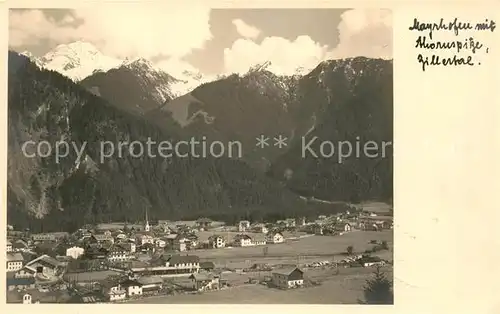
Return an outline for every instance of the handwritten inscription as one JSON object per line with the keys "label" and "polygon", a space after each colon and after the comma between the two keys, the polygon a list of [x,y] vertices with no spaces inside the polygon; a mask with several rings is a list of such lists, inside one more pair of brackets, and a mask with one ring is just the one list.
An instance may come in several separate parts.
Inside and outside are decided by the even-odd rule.
{"label": "handwritten inscription", "polygon": [[[422,71],[426,71],[429,66],[473,66],[481,64],[477,55],[481,52],[489,53],[489,48],[472,35],[476,32],[494,32],[496,28],[496,22],[490,19],[486,19],[477,22],[465,21],[461,21],[457,18],[447,21],[443,18],[436,22],[423,22],[414,17],[413,24],[408,30],[425,33],[425,35],[419,35],[415,42],[415,48],[422,50],[428,53],[418,53],[416,60],[422,66]],[[438,40],[434,38],[434,34],[439,32],[452,32],[455,37],[461,37],[453,40]],[[449,52],[444,56],[445,51]]]}

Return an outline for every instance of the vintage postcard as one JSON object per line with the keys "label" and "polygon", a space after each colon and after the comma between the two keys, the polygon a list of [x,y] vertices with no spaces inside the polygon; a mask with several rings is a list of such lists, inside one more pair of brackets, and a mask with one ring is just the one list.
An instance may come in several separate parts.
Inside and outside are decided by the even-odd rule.
{"label": "vintage postcard", "polygon": [[[5,296],[7,304],[246,304],[357,305],[365,309],[384,304],[390,312],[405,299],[418,298],[411,286],[428,287],[410,274],[413,265],[429,264],[430,250],[417,261],[422,244],[412,244],[412,239],[443,244],[432,222],[453,228],[427,199],[415,187],[414,202],[396,196],[395,191],[412,190],[405,180],[421,185],[424,169],[418,169],[425,153],[435,153],[437,139],[395,117],[398,111],[405,120],[419,119],[420,128],[441,128],[435,120],[465,119],[467,109],[448,109],[449,103],[427,103],[437,92],[435,82],[456,84],[448,93],[465,93],[465,86],[451,82],[465,78],[467,70],[484,78],[492,76],[497,18],[484,12],[467,16],[439,13],[426,15],[393,7],[307,6],[234,6],[187,1],[183,3],[96,2],[81,6],[4,6],[7,22],[5,140],[6,171],[5,180],[6,246]],[[445,149],[440,156],[452,159],[473,142],[464,139]],[[458,288],[445,296],[457,300],[464,297]],[[412,145],[403,135],[422,134]],[[488,123],[494,121],[494,111],[485,110]],[[433,310],[442,304],[437,300],[427,299]],[[425,146],[419,157],[409,152]],[[397,99],[398,90],[413,94]],[[398,174],[396,163],[407,167]],[[432,106],[435,116],[427,118]]]}

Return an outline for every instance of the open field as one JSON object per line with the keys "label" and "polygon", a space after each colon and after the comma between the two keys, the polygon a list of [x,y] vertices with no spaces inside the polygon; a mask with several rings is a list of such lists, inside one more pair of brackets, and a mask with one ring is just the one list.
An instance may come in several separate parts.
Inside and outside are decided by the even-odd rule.
{"label": "open field", "polygon": [[365,202],[360,204],[363,208],[364,211],[372,212],[377,213],[388,213],[392,207],[392,206],[386,203],[378,202]]}
{"label": "open field", "polygon": [[[323,259],[336,260],[344,258],[341,254],[345,252],[347,247],[353,245],[355,253],[362,253],[367,249],[373,248],[373,244],[369,244],[370,240],[387,241],[389,248],[392,248],[393,242],[393,230],[378,231],[356,231],[345,234],[341,236],[313,236],[302,238],[296,241],[287,241],[281,244],[272,244],[264,246],[227,248],[219,249],[196,250],[195,254],[203,260],[212,260],[217,266],[239,267],[234,264],[241,264],[243,261],[246,265],[241,267],[247,267],[254,263],[297,263],[297,261],[304,263],[313,260]],[[385,259],[392,260],[392,251],[381,251],[380,257]],[[264,257],[264,247],[268,247],[267,255]]]}
{"label": "open field", "polygon": [[[226,242],[232,242],[235,236],[242,233],[242,232],[232,231],[220,231],[208,230],[206,231],[201,231],[197,233],[200,242],[207,241],[210,236],[215,235],[219,235],[223,236],[226,240]],[[282,232],[285,239],[289,238],[298,237],[306,235],[306,232]],[[250,236],[254,239],[265,240],[266,235],[262,233],[248,232],[244,232],[246,234]]]}
{"label": "open field", "polygon": [[107,270],[103,271],[88,272],[74,273],[66,273],[63,278],[67,281],[71,281],[75,280],[77,281],[84,282],[99,281],[107,278],[108,276],[121,274],[120,273],[115,271],[110,270]]}
{"label": "open field", "polygon": [[[354,304],[363,297],[363,288],[367,279],[372,276],[373,268],[352,268],[350,269],[340,269],[340,273],[335,275],[333,269],[314,270],[306,271],[305,276],[312,279],[321,281],[321,285],[311,287],[289,290],[284,291],[267,287],[259,284],[242,284],[243,280],[248,278],[248,275],[239,275],[241,279],[240,283],[234,283],[230,278],[229,281],[237,285],[225,290],[208,292],[192,295],[182,294],[141,299],[132,301],[132,303],[167,304],[183,303],[200,304],[261,304],[265,303],[270,304]],[[384,272],[387,274],[388,278],[392,278],[392,270],[388,268],[384,268]],[[224,274],[222,278],[229,279]]]}

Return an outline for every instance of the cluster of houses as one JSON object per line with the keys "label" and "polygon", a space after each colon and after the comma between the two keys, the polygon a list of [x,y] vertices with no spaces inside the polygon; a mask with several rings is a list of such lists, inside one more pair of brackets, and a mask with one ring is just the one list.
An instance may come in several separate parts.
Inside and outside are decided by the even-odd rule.
{"label": "cluster of houses", "polygon": [[227,246],[238,247],[243,247],[256,246],[270,244],[276,244],[283,243],[285,240],[282,232],[277,231],[273,231],[261,236],[254,234],[250,235],[246,233],[242,233],[238,234],[233,237],[230,243],[227,238],[219,234],[215,234],[209,237],[208,242],[210,248],[222,248]]}
{"label": "cluster of houses", "polygon": [[[380,217],[373,213],[364,213],[357,211],[352,214],[348,212],[332,216],[320,216],[314,221],[306,222],[306,218],[290,218],[271,223],[254,223],[244,220],[232,227],[231,231],[237,230],[237,235],[224,237],[224,229],[215,229],[211,220],[207,218],[200,218],[191,226],[180,224],[173,226],[166,223],[150,226],[147,216],[143,226],[110,230],[100,230],[90,227],[84,227],[72,234],[61,232],[34,234],[18,231],[8,228],[7,255],[7,291],[28,290],[43,284],[60,281],[65,273],[84,272],[106,269],[117,270],[129,274],[127,278],[101,281],[101,291],[107,301],[117,301],[161,291],[165,288],[163,284],[163,277],[188,276],[192,281],[192,289],[200,291],[220,289],[225,284],[220,275],[212,273],[214,265],[200,260],[194,253],[196,249],[217,249],[227,247],[248,247],[272,244],[279,244],[285,241],[284,232],[291,230],[301,231],[318,235],[341,234],[354,230],[379,230],[392,228],[392,218]],[[291,288],[303,285],[303,271],[297,268],[282,270],[277,270],[272,273],[272,284],[281,288]],[[205,241],[200,241],[198,233],[212,229],[213,234]],[[22,298],[23,303],[37,303],[28,294]],[[140,261],[138,257],[144,255],[149,256],[148,261]]]}
{"label": "cluster of houses", "polygon": [[346,212],[330,216],[320,215],[315,221],[307,223],[302,227],[302,231],[312,234],[319,235],[340,235],[354,230],[367,231],[379,231],[393,228],[393,216],[379,216],[374,212],[366,213],[361,211],[357,211],[352,213],[348,211]]}

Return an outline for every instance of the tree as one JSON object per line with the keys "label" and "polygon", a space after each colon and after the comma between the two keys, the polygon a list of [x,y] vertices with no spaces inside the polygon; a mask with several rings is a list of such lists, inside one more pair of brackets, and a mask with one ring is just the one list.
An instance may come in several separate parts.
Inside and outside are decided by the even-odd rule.
{"label": "tree", "polygon": [[381,248],[384,250],[388,250],[389,248],[387,241],[383,241],[381,245]]}
{"label": "tree", "polygon": [[348,255],[352,255],[353,254],[353,250],[354,250],[353,246],[348,246],[346,250]]}
{"label": "tree", "polygon": [[364,288],[364,301],[361,301],[361,303],[366,304],[393,304],[393,299],[392,282],[387,278],[383,272],[381,272],[380,267],[376,267],[373,278],[367,280],[366,284]]}

